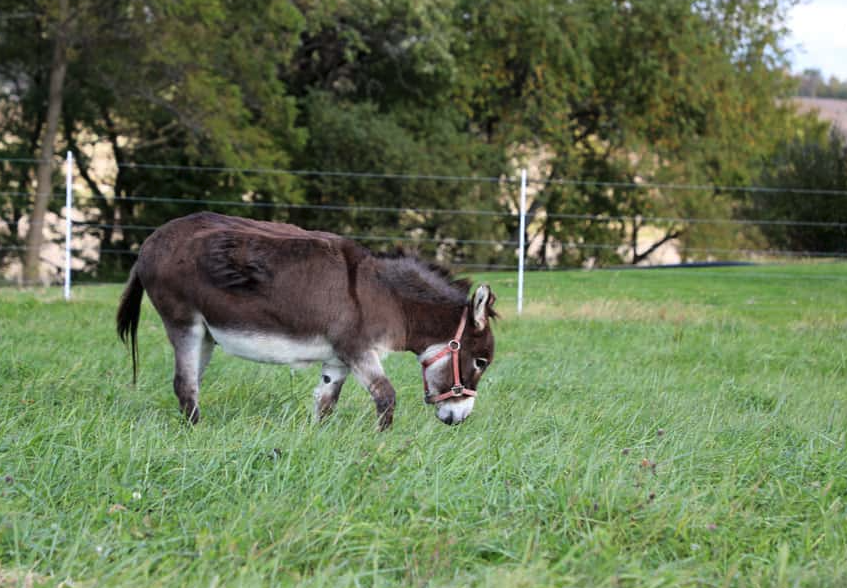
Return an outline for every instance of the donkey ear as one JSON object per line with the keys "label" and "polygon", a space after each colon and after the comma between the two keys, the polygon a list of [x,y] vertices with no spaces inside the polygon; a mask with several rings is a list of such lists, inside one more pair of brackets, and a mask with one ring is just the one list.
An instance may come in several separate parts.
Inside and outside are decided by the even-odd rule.
{"label": "donkey ear", "polygon": [[487,283],[479,286],[475,292],[471,303],[473,315],[474,324],[477,330],[483,330],[487,326],[489,317],[494,314],[493,305],[496,298]]}

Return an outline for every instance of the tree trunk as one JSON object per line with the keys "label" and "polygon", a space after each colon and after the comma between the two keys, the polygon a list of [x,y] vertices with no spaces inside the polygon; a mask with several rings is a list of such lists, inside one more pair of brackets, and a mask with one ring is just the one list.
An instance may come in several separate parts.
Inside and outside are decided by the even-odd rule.
{"label": "tree trunk", "polygon": [[46,125],[41,141],[41,151],[37,171],[37,181],[35,201],[30,218],[30,224],[25,243],[23,277],[25,286],[38,283],[40,272],[40,257],[43,240],[43,231],[46,212],[52,193],[52,173],[55,141],[62,104],[64,80],[67,68],[67,33],[68,0],[59,0],[59,20],[56,30],[56,37],[52,56]]}
{"label": "tree trunk", "polygon": [[632,260],[632,265],[637,265],[644,257],[640,257],[637,251],[638,241],[638,236],[640,228],[638,217],[634,216],[632,220],[631,245],[630,243],[633,257]]}
{"label": "tree trunk", "polygon": [[543,234],[543,238],[541,247],[540,256],[541,266],[550,269],[551,265],[547,262],[547,256],[548,244],[550,236],[550,220],[548,216],[544,223]]}
{"label": "tree trunk", "polygon": [[[104,214],[108,213],[108,217],[103,217],[105,223],[113,225],[107,231],[100,245],[101,250],[109,247],[119,250],[129,251],[132,241],[131,234],[123,229],[121,241],[114,241],[114,230],[121,225],[132,225],[135,219],[132,203],[125,198],[132,195],[128,190],[125,179],[125,167],[126,155],[120,145],[118,128],[111,113],[108,108],[103,107],[101,111],[117,168],[117,172],[113,188],[114,198],[111,208],[107,209],[108,201],[104,200]],[[107,256],[106,262],[101,251],[98,267],[98,271],[109,273],[119,272],[124,273],[132,266],[133,260],[120,253]]]}

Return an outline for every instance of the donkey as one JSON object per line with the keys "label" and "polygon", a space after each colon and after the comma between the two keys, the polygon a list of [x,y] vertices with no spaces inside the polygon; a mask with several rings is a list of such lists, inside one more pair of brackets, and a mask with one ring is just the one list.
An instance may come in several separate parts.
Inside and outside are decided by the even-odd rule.
{"label": "donkey", "polygon": [[169,221],[144,240],[116,313],[118,336],[131,347],[134,382],[137,376],[138,354],[137,335],[142,297],[146,291],[163,322],[175,356],[173,387],[183,412],[192,424],[199,420],[198,396],[202,377],[217,344],[225,353],[260,362],[286,364],[296,368],[322,361],[321,378],[314,390],[314,412],[318,421],[333,410],[349,372],[369,391],[375,404],[380,430],[392,425],[396,392],[383,370],[380,357],[391,350],[415,352],[422,367],[425,402],[434,405],[437,418],[450,425],[464,421],[473,409],[480,377],[493,360],[494,340],[491,328],[495,297],[488,285],[480,285],[469,300],[470,282],[453,279],[447,271],[409,256],[380,256],[348,239],[328,232],[308,231],[290,224],[274,223],[204,212]]}

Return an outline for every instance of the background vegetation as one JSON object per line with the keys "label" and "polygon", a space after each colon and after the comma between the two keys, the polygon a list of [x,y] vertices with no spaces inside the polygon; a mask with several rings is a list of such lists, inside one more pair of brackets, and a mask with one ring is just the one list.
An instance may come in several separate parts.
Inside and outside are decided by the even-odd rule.
{"label": "background vegetation", "polygon": [[[789,0],[747,2],[670,0],[476,1],[273,0],[262,2],[130,0],[0,0],[0,158],[40,158],[47,162],[0,162],[0,212],[9,230],[0,233],[11,256],[24,256],[31,275],[37,259],[41,231],[24,232],[18,222],[61,204],[48,198],[61,181],[53,153],[73,151],[90,198],[82,201],[89,222],[111,226],[79,228],[98,237],[104,250],[133,250],[144,237],[144,232],[112,230],[111,224],[152,226],[198,208],[177,203],[151,205],[130,198],[154,195],[186,200],[208,198],[274,203],[346,204],[514,210],[515,189],[501,184],[382,180],[158,169],[130,163],[502,177],[529,162],[541,180],[741,185],[779,179],[805,161],[795,159],[798,143],[845,164],[843,151],[829,149],[826,126],[795,115],[785,99],[797,85],[784,71],[781,43]],[[643,217],[742,217],[750,212],[798,216],[803,208],[770,203],[727,190],[669,191],[593,185],[539,184],[531,203],[530,234],[542,243],[534,264],[620,263],[619,245],[634,244],[650,223],[652,246],[675,237],[694,259],[698,247],[783,246],[773,233],[684,222],[647,223]],[[513,239],[518,229],[514,219],[390,214],[372,215],[265,209],[249,213],[352,234],[368,233],[378,226],[388,236]],[[440,251],[448,260],[490,263],[514,260],[512,249],[464,245]],[[90,270],[101,278],[125,272],[133,256],[108,254]],[[105,172],[92,161],[93,147],[116,166]],[[631,245],[628,258],[637,262],[652,249]],[[552,255],[558,244],[597,243],[599,248],[571,247]],[[551,214],[601,215],[600,219],[554,218]],[[845,190],[842,176],[820,180]],[[218,206],[218,211],[245,214],[246,208]],[[417,246],[431,256],[435,246],[422,241]]]}
{"label": "background vegetation", "polygon": [[806,97],[832,98],[847,99],[847,80],[843,81],[838,79],[836,76],[832,76],[827,80],[825,80],[820,70],[814,69],[807,69],[799,76],[797,76],[798,85],[798,95]]}

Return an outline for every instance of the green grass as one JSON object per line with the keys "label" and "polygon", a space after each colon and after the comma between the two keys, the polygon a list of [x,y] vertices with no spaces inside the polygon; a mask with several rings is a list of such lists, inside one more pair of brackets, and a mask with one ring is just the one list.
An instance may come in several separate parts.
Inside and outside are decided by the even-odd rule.
{"label": "green grass", "polygon": [[369,395],[351,381],[346,385],[337,411],[322,427],[311,424],[311,391],[318,373],[249,363],[216,352],[200,395],[204,420],[194,430],[182,423],[170,385],[171,353],[157,315],[146,301],[140,331],[140,384],[132,388],[129,357],[114,335],[113,319],[119,286],[80,286],[71,304],[62,303],[59,291],[0,290],[0,587],[69,581],[75,586],[140,585],[471,586],[842,586],[847,584],[847,428],[847,266],[830,264],[691,270],[549,273],[528,275],[524,317],[515,318],[515,276],[488,274],[505,317],[497,324],[497,353],[473,416],[460,427],[443,426],[423,403],[419,369],[411,354],[391,356],[386,366],[400,396],[393,430],[378,434]]}

